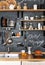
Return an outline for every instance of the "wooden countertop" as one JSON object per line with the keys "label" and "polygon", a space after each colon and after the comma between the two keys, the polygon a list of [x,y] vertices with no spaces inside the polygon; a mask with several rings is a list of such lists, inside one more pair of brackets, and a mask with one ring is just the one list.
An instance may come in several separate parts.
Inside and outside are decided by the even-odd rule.
{"label": "wooden countertop", "polygon": [[[42,58],[33,58],[33,56],[32,55],[28,55],[27,58],[22,57],[24,58],[22,58],[20,55],[19,58],[0,58],[0,61],[29,61],[34,62],[32,61],[36,62],[37,61],[38,62],[45,61],[45,57],[44,59]],[[10,52],[10,54],[20,54],[20,52]],[[8,52],[0,52],[0,54],[4,54]],[[45,55],[45,52],[43,52],[44,53]]]}

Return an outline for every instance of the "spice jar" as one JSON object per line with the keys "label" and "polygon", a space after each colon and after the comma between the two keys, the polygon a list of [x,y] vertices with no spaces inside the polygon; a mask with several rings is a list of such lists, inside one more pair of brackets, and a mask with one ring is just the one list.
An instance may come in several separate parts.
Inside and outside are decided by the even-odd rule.
{"label": "spice jar", "polygon": [[13,20],[10,20],[10,25],[8,26],[13,27],[14,27],[15,23]]}
{"label": "spice jar", "polygon": [[32,22],[31,24],[30,22],[29,30],[33,30]]}
{"label": "spice jar", "polygon": [[21,9],[21,7],[20,3],[18,3],[17,8],[17,9]]}
{"label": "spice jar", "polygon": [[42,56],[42,51],[40,50],[35,50],[34,54],[35,52],[35,56]]}
{"label": "spice jar", "polygon": [[43,15],[42,14],[41,19],[45,19],[45,16]]}
{"label": "spice jar", "polygon": [[19,32],[15,34],[17,35],[15,36],[20,37],[21,36],[21,32]]}
{"label": "spice jar", "polygon": [[26,11],[27,7],[27,3],[24,3],[23,9],[25,9]]}
{"label": "spice jar", "polygon": [[26,54],[25,50],[21,50],[21,58],[27,58],[27,52]]}

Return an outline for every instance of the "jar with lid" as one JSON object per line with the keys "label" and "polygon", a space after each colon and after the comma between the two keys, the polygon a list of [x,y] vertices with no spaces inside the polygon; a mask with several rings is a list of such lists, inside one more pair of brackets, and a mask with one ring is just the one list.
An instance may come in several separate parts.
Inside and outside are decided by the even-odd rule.
{"label": "jar with lid", "polygon": [[25,9],[29,8],[27,7],[27,3],[24,3],[23,9],[27,10]]}
{"label": "jar with lid", "polygon": [[20,37],[21,36],[21,32],[17,32],[16,35],[16,37]]}
{"label": "jar with lid", "polygon": [[37,10],[37,4],[34,4],[33,7],[34,10]]}
{"label": "jar with lid", "polygon": [[10,25],[8,26],[13,27],[14,27],[15,23],[13,20],[10,20]]}
{"label": "jar with lid", "polygon": [[19,2],[18,1],[17,9],[21,9],[21,6]]}
{"label": "jar with lid", "polygon": [[25,50],[21,50],[21,58],[27,58],[27,52],[26,54]]}
{"label": "jar with lid", "polygon": [[45,16],[43,15],[41,15],[41,19],[45,19]]}

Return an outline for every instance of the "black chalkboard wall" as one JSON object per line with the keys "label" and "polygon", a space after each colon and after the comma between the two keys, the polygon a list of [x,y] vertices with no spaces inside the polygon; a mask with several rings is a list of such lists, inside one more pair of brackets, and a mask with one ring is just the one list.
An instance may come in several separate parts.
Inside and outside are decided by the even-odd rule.
{"label": "black chalkboard wall", "polygon": [[[9,50],[6,48],[10,47],[10,52],[18,52],[22,50],[23,49],[25,49],[27,51],[26,47],[31,46],[32,46],[32,51],[36,50],[37,49],[41,49],[39,50],[45,51],[45,31],[28,31],[24,32],[26,31],[21,31],[22,36],[19,38],[13,38],[13,42],[12,45],[4,45],[6,46],[3,45],[5,38],[6,40],[5,36],[8,31],[8,35],[10,36],[12,32],[16,33],[19,32],[18,27],[20,26],[16,26],[17,28],[17,30],[14,28],[9,31],[10,30],[5,30],[5,28],[1,27],[1,18],[2,16],[7,18],[8,21],[10,20],[8,19],[13,20],[17,23],[16,24],[18,23],[22,25],[23,26],[22,24],[24,23],[20,23],[20,19],[27,15],[30,17],[30,16],[34,16],[39,15],[37,16],[45,15],[45,13],[43,12],[32,12],[34,13],[30,12],[0,12],[0,52],[7,52]],[[24,1],[20,0],[17,0],[17,2],[21,2],[21,4],[22,8],[24,4],[26,1],[28,8],[34,7],[33,6],[33,4],[37,4],[38,6],[38,8],[45,8],[45,0],[22,0]],[[40,35],[39,39],[32,39],[36,41],[36,40],[40,41],[40,44],[42,40],[43,44],[39,45],[37,45],[37,42],[31,43],[30,39],[31,40],[32,40],[31,37],[31,35],[35,36],[36,34],[37,36]],[[34,22],[33,25],[35,27],[37,27],[37,23]],[[25,42],[24,37],[25,35],[27,39]],[[44,24],[45,26],[45,23],[43,22],[41,22],[42,26]],[[20,46],[16,44],[21,43],[21,45]],[[29,22],[26,24],[29,25]],[[18,18],[18,19],[17,20],[17,18]],[[10,23],[8,23],[8,24],[9,24]]]}

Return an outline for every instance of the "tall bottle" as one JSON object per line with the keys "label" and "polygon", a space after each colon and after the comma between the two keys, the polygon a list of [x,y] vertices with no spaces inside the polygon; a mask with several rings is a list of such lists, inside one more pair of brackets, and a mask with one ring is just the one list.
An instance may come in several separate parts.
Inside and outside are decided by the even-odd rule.
{"label": "tall bottle", "polygon": [[1,27],[7,27],[7,18],[3,17],[1,17]]}

